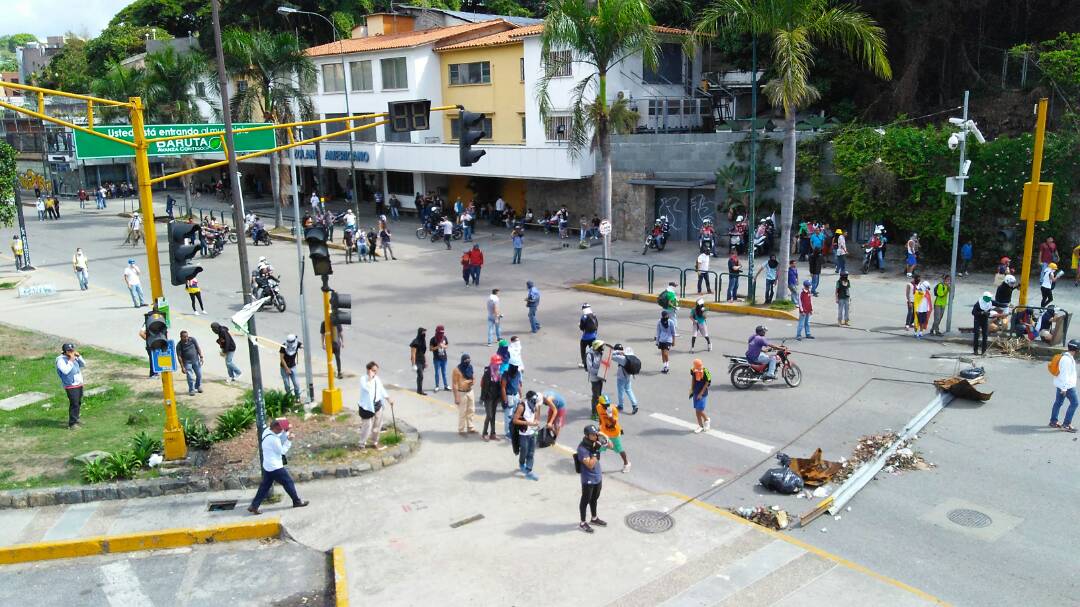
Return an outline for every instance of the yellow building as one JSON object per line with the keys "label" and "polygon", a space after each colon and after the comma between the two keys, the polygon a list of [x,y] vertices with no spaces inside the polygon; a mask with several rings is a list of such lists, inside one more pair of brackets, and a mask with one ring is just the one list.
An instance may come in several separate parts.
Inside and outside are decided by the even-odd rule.
{"label": "yellow building", "polygon": [[[536,34],[543,26],[538,25],[518,28],[471,40],[435,47],[440,59],[442,99],[445,105],[460,105],[472,112],[479,112],[485,115],[484,129],[487,136],[478,144],[524,145],[526,119],[524,57],[523,37]],[[467,202],[479,191],[492,195],[499,195],[518,212],[525,212],[526,185],[524,180],[495,178],[471,180],[465,176],[452,176],[449,181],[449,200],[460,198]],[[454,112],[444,112],[444,141],[456,142],[458,138],[458,115]]]}

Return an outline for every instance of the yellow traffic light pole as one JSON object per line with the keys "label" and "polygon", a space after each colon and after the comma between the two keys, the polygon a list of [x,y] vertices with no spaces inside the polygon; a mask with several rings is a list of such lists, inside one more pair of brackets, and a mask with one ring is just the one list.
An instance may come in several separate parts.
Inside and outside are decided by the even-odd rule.
{"label": "yellow traffic light pole", "polygon": [[1041,172],[1044,147],[1048,98],[1042,98],[1038,101],[1036,126],[1034,142],[1031,180],[1024,186],[1021,217],[1026,222],[1018,305],[1026,306],[1032,261],[1034,231],[1036,222],[1049,220],[1052,195],[1052,183],[1041,182]]}
{"label": "yellow traffic light pole", "polygon": [[335,387],[335,370],[333,360],[333,328],[331,324],[331,308],[330,304],[331,292],[328,286],[328,276],[323,276],[323,285],[322,289],[324,314],[324,338],[327,361],[328,379],[328,387],[322,391],[322,413],[327,414],[336,414],[342,410],[342,395],[340,389]]}

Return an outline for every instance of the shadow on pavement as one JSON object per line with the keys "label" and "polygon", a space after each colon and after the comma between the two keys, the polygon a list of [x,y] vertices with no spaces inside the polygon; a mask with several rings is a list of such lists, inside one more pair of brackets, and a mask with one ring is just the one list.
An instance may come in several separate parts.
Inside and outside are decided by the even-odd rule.
{"label": "shadow on pavement", "polygon": [[578,527],[576,523],[565,523],[561,524],[534,522],[526,522],[508,531],[509,535],[525,538],[535,538],[545,536],[551,536],[578,531]]}
{"label": "shadow on pavement", "polygon": [[1002,434],[1013,435],[1053,434],[1061,434],[1060,430],[1043,425],[1017,425],[1004,425],[994,426],[995,431]]}

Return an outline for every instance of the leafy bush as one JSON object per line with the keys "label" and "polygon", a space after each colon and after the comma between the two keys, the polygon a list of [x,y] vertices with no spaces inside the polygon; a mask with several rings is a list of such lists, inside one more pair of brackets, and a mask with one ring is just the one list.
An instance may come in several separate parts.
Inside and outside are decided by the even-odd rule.
{"label": "leafy bush", "polygon": [[181,426],[188,446],[192,448],[204,450],[209,449],[213,441],[213,437],[210,431],[202,421],[196,418],[188,418],[186,417],[181,420]]}
{"label": "leafy bush", "polygon": [[141,465],[146,463],[150,455],[156,452],[160,454],[163,450],[163,444],[161,440],[154,436],[149,435],[146,431],[143,431],[132,438],[132,453]]}
{"label": "leafy bush", "polygon": [[109,479],[132,479],[142,466],[142,463],[132,451],[114,453],[102,460],[108,475]]}
{"label": "leafy bush", "polygon": [[[269,390],[264,392],[264,404],[267,420],[284,416],[290,413],[302,413],[302,405],[296,397],[291,393],[275,390]],[[249,396],[248,401],[254,411],[254,404]]]}
{"label": "leafy bush", "polygon": [[104,459],[89,461],[85,463],[81,474],[82,480],[86,483],[95,483],[104,482],[112,479],[109,469],[106,465]]}
{"label": "leafy bush", "polygon": [[137,411],[129,414],[127,419],[126,424],[130,426],[141,426],[149,423],[149,417],[142,408]]}
{"label": "leafy bush", "polygon": [[391,429],[385,431],[379,442],[384,445],[391,446],[401,443],[404,439],[404,435]]}
{"label": "leafy bush", "polygon": [[213,441],[222,441],[230,439],[242,433],[255,422],[255,414],[253,408],[245,404],[239,404],[227,410],[219,415],[217,419],[217,426],[213,436]]}

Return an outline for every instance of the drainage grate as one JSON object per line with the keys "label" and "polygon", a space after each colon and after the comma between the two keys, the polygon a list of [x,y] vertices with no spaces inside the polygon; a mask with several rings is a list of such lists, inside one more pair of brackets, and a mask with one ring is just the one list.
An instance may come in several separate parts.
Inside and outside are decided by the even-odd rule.
{"label": "drainage grate", "polygon": [[949,521],[961,526],[971,528],[982,528],[990,526],[993,521],[990,516],[980,511],[969,509],[952,509],[946,515]]}
{"label": "drainage grate", "polygon": [[223,500],[219,501],[210,501],[208,507],[208,511],[225,511],[234,510],[237,504],[237,500]]}
{"label": "drainage grate", "polygon": [[636,531],[648,534],[653,534],[665,532],[671,529],[675,525],[675,520],[669,515],[663,512],[650,510],[634,511],[625,517],[625,522],[627,526]]}

